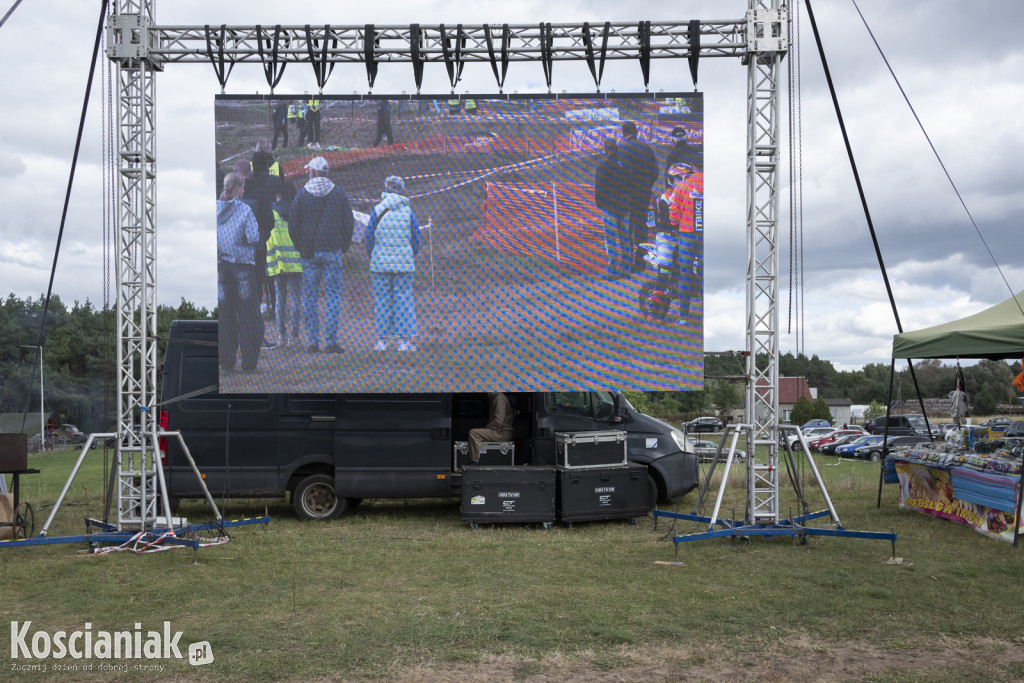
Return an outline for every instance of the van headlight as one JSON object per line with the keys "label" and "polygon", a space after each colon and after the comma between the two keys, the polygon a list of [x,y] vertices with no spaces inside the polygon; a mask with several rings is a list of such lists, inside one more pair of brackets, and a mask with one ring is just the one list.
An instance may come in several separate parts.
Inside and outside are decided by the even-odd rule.
{"label": "van headlight", "polygon": [[679,450],[683,452],[692,452],[687,450],[687,438],[680,430],[672,429],[671,431],[671,435]]}

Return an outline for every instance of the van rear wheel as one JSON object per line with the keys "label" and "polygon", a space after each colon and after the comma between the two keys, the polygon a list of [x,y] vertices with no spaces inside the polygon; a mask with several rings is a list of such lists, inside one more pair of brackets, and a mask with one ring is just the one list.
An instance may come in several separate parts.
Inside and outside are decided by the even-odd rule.
{"label": "van rear wheel", "polygon": [[297,515],[302,519],[307,520],[325,521],[337,518],[348,509],[348,499],[336,497],[333,478],[327,475],[318,474],[308,476],[299,483],[292,494],[292,503]]}

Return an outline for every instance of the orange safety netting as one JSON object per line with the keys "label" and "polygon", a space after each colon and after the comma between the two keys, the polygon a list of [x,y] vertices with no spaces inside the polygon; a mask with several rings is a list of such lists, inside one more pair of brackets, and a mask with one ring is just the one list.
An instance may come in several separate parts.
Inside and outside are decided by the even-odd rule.
{"label": "orange safety netting", "polygon": [[532,185],[497,183],[487,183],[487,196],[484,207],[484,226],[475,233],[477,237],[493,247],[515,253],[553,260],[584,271],[597,272],[604,269],[606,262],[602,217],[593,200],[593,185],[558,182]]}

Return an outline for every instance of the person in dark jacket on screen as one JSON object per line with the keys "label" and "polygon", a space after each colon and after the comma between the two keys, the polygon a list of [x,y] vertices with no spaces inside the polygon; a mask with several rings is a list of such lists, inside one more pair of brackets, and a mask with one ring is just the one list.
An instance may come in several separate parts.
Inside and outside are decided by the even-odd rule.
{"label": "person in dark jacket on screen", "polygon": [[646,143],[639,139],[637,125],[631,121],[627,121],[622,124],[622,138],[618,143],[619,158],[626,184],[626,210],[630,239],[630,252],[632,256],[632,272],[641,272],[643,268],[643,256],[639,244],[651,241],[648,232],[647,220],[652,188],[656,182],[659,174],[656,156],[652,148]]}
{"label": "person in dark jacket on screen", "polygon": [[[270,143],[266,138],[261,138],[258,143],[249,163],[250,176],[245,183],[244,201],[250,206],[259,226],[260,240],[256,247],[256,264],[266,263],[266,243],[274,227],[274,218],[272,206],[276,198],[279,178],[270,174],[269,169],[275,162],[273,155],[269,151]],[[256,278],[259,295],[260,312],[269,320],[275,320],[274,295],[269,278],[263,268],[258,268]]]}
{"label": "person in dark jacket on screen", "polygon": [[630,248],[628,224],[625,215],[624,179],[619,161],[617,140],[609,138],[604,141],[604,154],[597,167],[595,174],[595,204],[602,212],[606,251],[608,259],[606,278],[611,279],[627,276],[630,270]]}
{"label": "person in dark jacket on screen", "polygon": [[306,328],[308,351],[319,352],[321,308],[320,303],[321,292],[324,300],[323,338],[326,344],[325,349],[328,353],[343,353],[340,343],[340,321],[343,291],[342,276],[343,256],[348,250],[353,236],[354,218],[350,204],[344,192],[327,177],[330,164],[321,156],[316,156],[306,166],[310,179],[295,196],[289,214],[289,230],[292,240],[302,259],[303,277],[302,302],[302,317]]}
{"label": "person in dark jacket on screen", "polygon": [[678,164],[684,164],[692,168],[699,168],[700,152],[698,145],[691,144],[686,128],[682,126],[676,126],[671,132],[674,143],[667,155],[665,165],[665,173],[668,189],[672,189],[672,182],[668,177],[670,168]]}
{"label": "person in dark jacket on screen", "polygon": [[384,137],[386,136],[389,145],[393,144],[393,133],[391,123],[391,113],[389,100],[384,99],[378,100],[377,111],[376,137],[374,142],[374,146],[378,146]]}
{"label": "person in dark jacket on screen", "polygon": [[280,101],[273,107],[272,114],[273,132],[274,132],[272,148],[277,148],[278,141],[279,137],[283,136],[283,143],[282,147],[287,147],[289,135],[288,130],[288,102],[284,101]]}

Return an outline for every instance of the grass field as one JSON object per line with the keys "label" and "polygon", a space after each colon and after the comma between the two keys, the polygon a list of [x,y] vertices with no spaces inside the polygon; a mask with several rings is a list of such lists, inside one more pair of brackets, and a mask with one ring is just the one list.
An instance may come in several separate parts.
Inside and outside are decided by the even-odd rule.
{"label": "grass field", "polygon": [[[118,553],[92,557],[81,544],[0,549],[4,626],[0,679],[51,680],[62,674],[85,680],[370,680],[870,680],[1018,680],[1024,677],[1023,595],[1024,559],[1011,547],[949,522],[897,509],[895,486],[885,488],[881,510],[875,508],[878,465],[820,457],[818,461],[845,528],[897,532],[901,565],[890,565],[891,546],[885,541],[812,538],[805,547],[785,539],[753,539],[749,545],[718,540],[681,545],[681,567],[655,563],[675,559],[669,524],[605,522],[542,530],[536,525],[471,528],[460,519],[456,500],[367,501],[347,516],[327,524],[299,523],[285,501],[230,501],[227,517],[260,515],[269,504],[271,525],[236,527],[228,544],[200,549],[196,565],[190,549],[144,555]],[[180,644],[209,641],[215,661],[195,669],[183,660],[141,660],[164,670],[113,672],[80,670],[85,661],[47,659],[47,673],[12,669],[28,661],[10,659],[10,621],[32,621],[30,631],[104,630],[161,630],[164,620],[183,633]],[[83,533],[82,517],[99,514],[104,454],[91,453],[49,535]],[[30,465],[43,473],[22,478],[22,498],[36,506],[38,529],[67,477],[77,452],[30,456]],[[742,509],[742,468],[731,476],[726,514]],[[197,502],[185,502],[181,512],[193,521],[206,521],[209,511]],[[78,672],[54,672],[54,663],[79,665]],[[696,494],[688,495],[678,508],[689,512]],[[676,533],[701,530],[679,522]]]}

